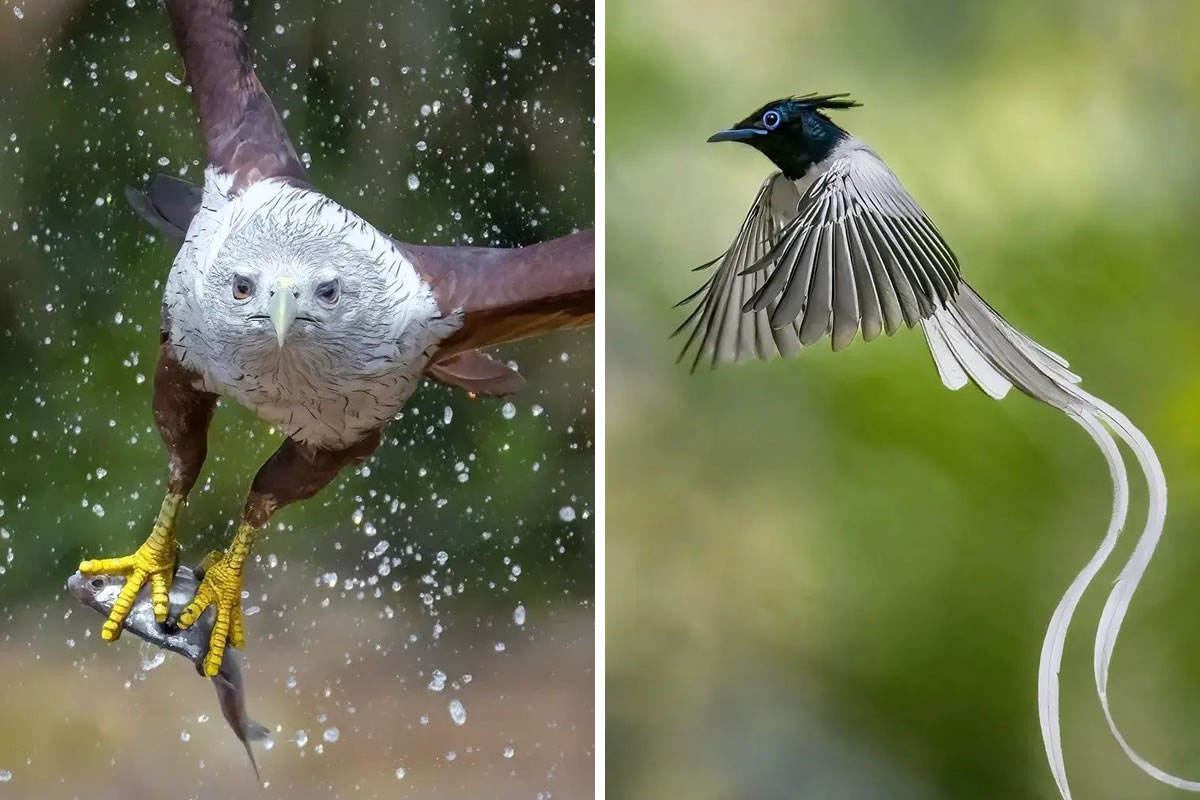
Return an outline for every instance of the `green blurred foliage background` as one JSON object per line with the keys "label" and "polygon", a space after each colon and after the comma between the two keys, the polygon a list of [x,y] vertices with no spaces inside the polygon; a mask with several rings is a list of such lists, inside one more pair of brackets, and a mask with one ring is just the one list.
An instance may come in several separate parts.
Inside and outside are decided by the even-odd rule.
{"label": "green blurred foliage background", "polygon": [[[973,389],[954,394],[942,388],[920,334],[908,332],[834,355],[824,343],[793,362],[760,363],[689,376],[667,335],[684,316],[670,307],[704,279],[687,271],[726,248],[771,164],[748,147],[705,145],[707,136],[777,96],[849,90],[864,106],[835,116],[886,159],[953,245],[972,284],[1016,326],[1072,361],[1088,389],[1126,412],[1158,448],[1172,491],[1166,534],[1125,624],[1108,694],[1134,748],[1175,773],[1200,777],[1199,539],[1200,434],[1199,275],[1194,263],[1200,243],[1200,3],[1174,1],[765,0],[610,0],[607,9],[606,82],[607,287],[607,787],[614,798],[1055,798],[1035,715],[1038,653],[1052,609],[1105,532],[1112,499],[1108,471],[1090,439],[1061,414],[1015,393],[999,404]],[[1076,797],[1176,797],[1125,760],[1103,723],[1090,670],[1092,639],[1113,564],[1081,604],[1062,664],[1063,728],[1068,770]],[[1131,508],[1129,538],[1140,530],[1145,496]]]}
{"label": "green blurred foliage background", "polygon": [[[165,454],[149,414],[161,291],[174,251],[126,206],[122,190],[160,171],[201,181],[202,146],[165,14],[154,0],[0,0],[0,325],[0,783],[0,795],[32,798],[145,796],[149,786],[178,785],[178,796],[387,797],[504,797],[586,792],[592,783],[594,405],[591,331],[559,334],[501,349],[530,380],[510,406],[426,385],[387,430],[388,441],[363,469],[346,473],[319,497],[281,512],[260,544],[246,603],[262,609],[248,620],[250,712],[278,730],[273,751],[258,751],[268,791],[256,794],[241,750],[218,716],[210,689],[178,658],[156,671],[144,670],[132,635],[109,649],[98,642],[99,617],[63,598],[62,585],[82,557],[127,554],[144,538],[164,492]],[[594,11],[588,2],[387,2],[360,0],[237,2],[261,77],[319,188],[405,241],[517,246],[593,226]],[[234,404],[223,402],[211,432],[209,461],[178,531],[187,561],[225,544],[254,472],[278,445],[279,435]],[[452,693],[467,706],[468,724],[455,727],[445,707]],[[447,674],[444,692],[427,690],[435,669]],[[336,743],[321,738],[330,726],[341,729]],[[513,620],[519,603],[527,610],[524,626]]]}

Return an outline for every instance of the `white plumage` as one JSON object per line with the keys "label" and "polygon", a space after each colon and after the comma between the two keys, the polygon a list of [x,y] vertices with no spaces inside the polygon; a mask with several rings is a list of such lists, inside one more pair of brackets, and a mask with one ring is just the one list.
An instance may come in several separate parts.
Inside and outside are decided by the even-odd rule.
{"label": "white plumage", "polygon": [[[230,396],[299,441],[331,449],[349,446],[396,414],[420,382],[432,346],[461,326],[459,318],[441,314],[431,289],[390,239],[357,215],[315,191],[278,179],[258,181],[231,198],[230,176],[210,167],[206,172],[202,204],[169,273],[164,299],[164,314],[171,347],[182,364],[202,374],[202,389]],[[272,286],[294,286],[299,312],[285,344],[279,346],[264,304]],[[322,303],[312,292],[327,281],[337,281],[341,290],[335,304]],[[232,288],[236,278],[248,278],[256,293],[244,301],[236,299]]]}

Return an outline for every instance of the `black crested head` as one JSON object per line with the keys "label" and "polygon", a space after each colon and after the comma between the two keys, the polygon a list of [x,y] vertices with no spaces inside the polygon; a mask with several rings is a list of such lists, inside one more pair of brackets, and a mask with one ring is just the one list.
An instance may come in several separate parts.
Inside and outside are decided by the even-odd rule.
{"label": "black crested head", "polygon": [[764,154],[790,179],[797,180],[804,176],[811,165],[822,160],[849,134],[830,120],[822,111],[853,108],[860,105],[845,94],[809,95],[779,99],[764,105],[729,129],[715,133],[708,141],[739,141],[754,147]]}

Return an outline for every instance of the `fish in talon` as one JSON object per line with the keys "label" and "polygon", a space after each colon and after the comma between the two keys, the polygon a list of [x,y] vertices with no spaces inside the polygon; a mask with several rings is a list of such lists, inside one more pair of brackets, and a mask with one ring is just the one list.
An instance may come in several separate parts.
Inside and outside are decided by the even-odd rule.
{"label": "fish in talon", "polygon": [[[215,615],[206,610],[186,629],[181,630],[170,624],[163,626],[156,621],[152,600],[146,591],[141,590],[122,622],[123,629],[161,648],[191,659],[202,676]],[[228,652],[221,661],[219,671],[211,677],[223,717],[245,748],[257,780],[261,779],[250,742],[266,739],[269,735],[268,729],[248,717],[245,705],[245,690],[240,661],[236,653]],[[67,582],[68,592],[82,604],[108,617],[127,579],[118,576],[86,575],[76,572]],[[196,574],[187,566],[178,566],[169,591],[169,620],[176,620],[192,600],[200,583]]]}

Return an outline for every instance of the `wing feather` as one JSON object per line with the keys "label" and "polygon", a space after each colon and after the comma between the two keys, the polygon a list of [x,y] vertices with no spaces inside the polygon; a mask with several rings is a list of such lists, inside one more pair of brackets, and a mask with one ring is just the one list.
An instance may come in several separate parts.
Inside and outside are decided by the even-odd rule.
{"label": "wing feather", "polygon": [[803,345],[810,345],[821,339],[829,329],[832,312],[833,279],[832,252],[828,225],[830,203],[822,220],[813,237],[815,242],[812,272],[808,286],[807,298],[802,298],[805,302],[804,314],[800,330],[800,340]]}
{"label": "wing feather", "polygon": [[[897,331],[903,324],[912,328],[952,302],[960,288],[958,260],[930,220],[878,156],[860,142],[851,138],[815,169],[823,170],[802,194],[795,183],[778,171],[764,181],[735,239],[719,259],[714,276],[684,302],[700,301],[675,333],[689,332],[680,359],[696,348],[692,369],[706,359],[714,366],[750,358],[769,359],[777,353],[790,357],[829,334],[835,351],[849,346],[860,331],[865,342]],[[949,363],[964,343],[944,332],[938,341]],[[970,370],[996,391],[1001,385],[984,367],[971,363]]]}
{"label": "wing feather", "polygon": [[[855,267],[851,260],[844,224],[846,209],[845,198],[839,195],[835,204],[835,220],[828,230],[833,262],[833,296],[832,345],[834,350],[844,349],[853,341],[862,320],[863,307],[873,300],[873,292],[871,298],[861,298]],[[864,325],[864,339],[866,329]]]}

